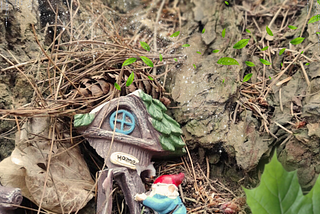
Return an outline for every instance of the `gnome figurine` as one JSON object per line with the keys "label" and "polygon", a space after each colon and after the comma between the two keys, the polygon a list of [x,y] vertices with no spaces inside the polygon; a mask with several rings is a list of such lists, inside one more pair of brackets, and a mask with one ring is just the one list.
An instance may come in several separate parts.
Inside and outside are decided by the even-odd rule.
{"label": "gnome figurine", "polygon": [[146,206],[152,209],[159,214],[186,214],[187,212],[186,208],[180,199],[178,191],[178,187],[182,182],[185,174],[181,173],[176,175],[165,175],[158,177],[152,185],[152,191],[146,194],[144,193],[135,195],[135,200],[140,201]]}

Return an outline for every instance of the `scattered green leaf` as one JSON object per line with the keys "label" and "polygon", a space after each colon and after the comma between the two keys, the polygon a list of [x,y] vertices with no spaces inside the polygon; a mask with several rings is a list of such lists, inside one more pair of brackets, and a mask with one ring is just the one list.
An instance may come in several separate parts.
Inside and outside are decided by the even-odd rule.
{"label": "scattered green leaf", "polygon": [[145,42],[140,41],[140,45],[147,51],[150,51],[150,46]]}
{"label": "scattered green leaf", "polygon": [[320,6],[320,0],[317,0],[317,2]]}
{"label": "scattered green leaf", "polygon": [[197,53],[201,55],[201,52],[197,51],[196,53]]}
{"label": "scattered green leaf", "polygon": [[265,60],[261,58],[260,59],[259,58],[260,62],[266,65],[271,65],[271,63],[266,60]]}
{"label": "scattered green leaf", "polygon": [[211,52],[216,53],[220,52],[218,51],[220,50],[214,50]]}
{"label": "scattered green leaf", "polygon": [[239,65],[239,64],[235,59],[228,57],[224,57],[220,59],[216,62],[219,64],[226,65]]}
{"label": "scattered green leaf", "polygon": [[299,44],[303,42],[305,38],[301,37],[298,37],[294,39],[289,42],[294,45],[295,45]]}
{"label": "scattered green leaf", "polygon": [[247,34],[248,33],[250,33],[252,32],[248,29],[246,29]]}
{"label": "scattered green leaf", "polygon": [[252,78],[252,73],[248,73],[250,74],[245,75],[244,79],[243,77],[243,82],[248,82],[246,81],[250,80],[251,76]]}
{"label": "scattered green leaf", "polygon": [[316,32],[316,34],[320,34],[320,32]]}
{"label": "scattered green leaf", "polygon": [[261,51],[264,51],[268,49],[268,46],[267,46],[263,48],[262,47]]}
{"label": "scattered green leaf", "polygon": [[174,61],[178,62],[177,58],[174,58]]}
{"label": "scattered green leaf", "polygon": [[169,37],[175,37],[179,36],[180,32],[181,31],[178,31],[174,33]]}
{"label": "scattered green leaf", "polygon": [[117,90],[121,91],[121,89],[119,85],[118,85],[115,81],[114,86]]}
{"label": "scattered green leaf", "polygon": [[229,5],[229,2],[227,1],[224,2],[226,3],[224,4]]}
{"label": "scattered green leaf", "polygon": [[163,59],[163,58],[162,54],[159,54],[159,58],[161,62]]}
{"label": "scattered green leaf", "polygon": [[309,65],[311,63],[307,63],[304,65]]}
{"label": "scattered green leaf", "polygon": [[279,51],[279,55],[282,55],[286,49],[287,48],[284,48]]}
{"label": "scattered green leaf", "polygon": [[281,67],[283,67],[283,63],[281,63]]}
{"label": "scattered green leaf", "polygon": [[299,54],[303,54],[305,52],[303,51]]}
{"label": "scattered green leaf", "polygon": [[132,83],[134,79],[134,72],[132,72],[129,76],[127,82],[126,81],[126,86],[129,87]]}
{"label": "scattered green leaf", "polygon": [[193,65],[193,66],[196,70],[196,65],[194,64]]}
{"label": "scattered green leaf", "polygon": [[226,28],[224,28],[222,32],[222,36],[224,39],[225,36]]}
{"label": "scattered green leaf", "polygon": [[154,67],[154,65],[152,61],[147,57],[143,56],[140,56],[140,57],[144,63],[148,65],[150,67]]}
{"label": "scattered green leaf", "polygon": [[316,15],[310,18],[309,22],[308,23],[308,24],[316,22],[320,20],[320,14],[319,14],[317,15]]}
{"label": "scattered green leaf", "polygon": [[182,47],[190,47],[190,45],[189,44],[186,44],[182,45]]}
{"label": "scattered green leaf", "polygon": [[133,63],[138,59],[136,58],[130,58],[126,60],[125,60],[122,65],[122,67],[125,66],[129,65]]}
{"label": "scattered green leaf", "polygon": [[203,28],[202,33],[203,35],[205,32],[205,28]]}
{"label": "scattered green leaf", "polygon": [[266,30],[269,35],[272,36],[273,36],[273,34],[269,27],[267,26],[266,25]]}
{"label": "scattered green leaf", "polygon": [[271,77],[269,76],[270,81],[271,79]]}
{"label": "scattered green leaf", "polygon": [[148,78],[153,81],[154,79],[150,76],[148,74]]}
{"label": "scattered green leaf", "polygon": [[225,81],[225,79],[223,79],[222,83],[226,82]]}
{"label": "scattered green leaf", "polygon": [[249,67],[254,67],[255,65],[255,64],[249,61],[245,61],[246,65],[251,66]]}
{"label": "scattered green leaf", "polygon": [[290,25],[288,25],[289,28],[295,30],[293,29],[297,29],[297,27]]}
{"label": "scattered green leaf", "polygon": [[243,39],[241,40],[234,45],[233,48],[236,49],[241,49],[247,45],[250,39]]}

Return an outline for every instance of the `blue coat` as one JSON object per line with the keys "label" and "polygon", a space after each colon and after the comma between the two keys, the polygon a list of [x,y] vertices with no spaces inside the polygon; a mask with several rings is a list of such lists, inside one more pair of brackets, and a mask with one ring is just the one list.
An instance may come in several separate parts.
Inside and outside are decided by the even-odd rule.
{"label": "blue coat", "polygon": [[156,194],[152,197],[147,197],[143,202],[144,205],[152,209],[160,214],[166,214],[170,212],[175,209],[176,210],[172,213],[175,214],[185,214],[188,212],[187,211],[180,198],[181,197],[177,197],[174,199],[168,198],[167,196],[159,195],[160,194]]}

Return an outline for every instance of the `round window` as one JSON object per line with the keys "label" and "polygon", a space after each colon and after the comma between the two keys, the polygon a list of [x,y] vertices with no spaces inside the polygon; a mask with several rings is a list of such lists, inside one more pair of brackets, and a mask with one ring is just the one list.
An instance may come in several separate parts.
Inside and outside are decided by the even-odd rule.
{"label": "round window", "polygon": [[[127,134],[125,135],[131,134],[135,127],[135,119],[133,114],[126,110],[119,110],[118,112],[115,131],[118,133]],[[114,129],[115,119],[117,111],[113,112],[110,118],[110,126],[112,130]]]}

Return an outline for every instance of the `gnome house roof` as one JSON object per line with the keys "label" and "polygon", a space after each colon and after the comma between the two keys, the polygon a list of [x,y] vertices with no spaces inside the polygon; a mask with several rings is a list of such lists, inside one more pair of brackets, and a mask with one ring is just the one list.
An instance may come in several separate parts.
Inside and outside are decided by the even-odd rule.
{"label": "gnome house roof", "polygon": [[[185,145],[181,138],[182,132],[178,123],[165,113],[166,107],[158,100],[153,98],[139,89],[129,95],[117,98],[103,104],[94,109],[88,114],[83,114],[75,115],[74,122],[74,127],[82,127],[80,132],[88,139],[91,145],[95,139],[104,139],[100,143],[109,144],[114,136],[113,146],[117,146],[117,144],[126,144],[132,147],[140,148],[151,152],[155,155],[168,151],[171,153],[184,153],[184,147]],[[115,133],[113,133],[115,121],[117,121]],[[117,111],[117,106],[119,103],[118,112]]]}

